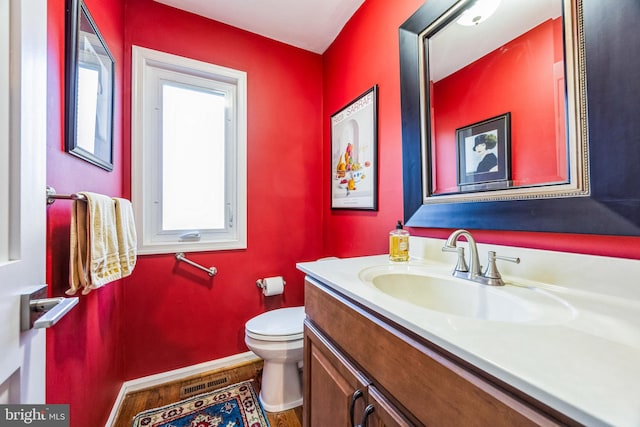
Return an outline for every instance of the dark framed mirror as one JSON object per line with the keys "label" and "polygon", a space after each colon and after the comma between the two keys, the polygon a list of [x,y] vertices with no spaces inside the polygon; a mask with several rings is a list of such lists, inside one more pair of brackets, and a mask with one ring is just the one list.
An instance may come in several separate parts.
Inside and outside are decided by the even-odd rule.
{"label": "dark framed mirror", "polygon": [[114,95],[114,60],[86,6],[81,0],[67,0],[66,17],[66,60],[65,73],[66,81],[65,108],[66,112],[65,143],[65,151],[109,171],[113,170],[113,117]]}
{"label": "dark framed mirror", "polygon": [[[528,175],[517,188],[476,191],[460,191],[455,182],[456,170],[454,159],[441,165],[435,138],[444,129],[455,144],[455,127],[465,127],[492,112],[483,110],[480,116],[461,115],[465,100],[448,94],[443,97],[454,105],[442,115],[434,110],[432,97],[441,95],[434,91],[434,75],[448,55],[432,56],[434,46],[430,41],[459,20],[463,12],[474,5],[475,1],[429,0],[400,27],[400,62],[403,152],[404,212],[406,225],[417,227],[458,228],[624,235],[640,235],[640,186],[635,184],[640,158],[640,127],[632,112],[637,110],[640,62],[637,57],[629,58],[629,44],[637,47],[638,41],[624,32],[640,12],[629,2],[613,5],[605,1],[594,1],[584,5],[580,0],[548,0],[558,3],[561,16],[550,16],[551,27],[562,27],[561,38],[551,42],[557,52],[558,40],[564,48],[564,101],[535,108],[539,112],[564,106],[567,145],[552,143],[554,171],[566,166],[566,174],[540,180],[536,176],[527,184]],[[511,136],[513,174],[533,164],[532,155],[520,152],[525,138],[562,140],[562,132],[546,135],[542,131],[548,126],[536,126],[539,119],[511,104],[496,106],[496,111],[511,112],[512,126],[522,126]],[[519,75],[505,75],[493,60],[481,72],[485,74],[501,74],[506,91],[518,98],[524,88]],[[454,177],[453,185],[440,192],[437,187],[446,179],[438,175],[440,167]],[[497,49],[515,51],[515,46],[502,43]],[[481,101],[472,99],[470,103],[475,108]],[[501,27],[500,22],[494,21],[490,26]],[[473,26],[479,28],[490,20]]]}

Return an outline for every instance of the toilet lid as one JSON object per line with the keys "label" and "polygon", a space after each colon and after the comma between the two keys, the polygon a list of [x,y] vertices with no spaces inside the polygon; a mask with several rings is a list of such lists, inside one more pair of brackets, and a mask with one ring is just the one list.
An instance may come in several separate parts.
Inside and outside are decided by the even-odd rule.
{"label": "toilet lid", "polygon": [[266,312],[251,319],[246,323],[245,328],[247,336],[256,339],[268,341],[286,341],[302,339],[303,335],[303,324],[305,317],[304,307],[291,307],[278,309]]}

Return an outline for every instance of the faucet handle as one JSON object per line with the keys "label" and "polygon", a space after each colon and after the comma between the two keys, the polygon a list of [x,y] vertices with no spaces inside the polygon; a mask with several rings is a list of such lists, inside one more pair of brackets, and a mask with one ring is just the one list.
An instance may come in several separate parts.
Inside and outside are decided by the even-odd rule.
{"label": "faucet handle", "polygon": [[458,256],[457,263],[454,269],[454,272],[468,272],[469,268],[466,262],[464,251],[464,247],[454,247],[444,246],[442,249],[443,252],[456,252]]}
{"label": "faucet handle", "polygon": [[496,260],[498,259],[511,262],[518,264],[520,263],[520,257],[514,257],[498,256],[495,251],[488,251],[488,264],[486,269],[483,275],[488,280],[487,284],[496,286],[500,286],[504,284],[501,277],[496,265]]}

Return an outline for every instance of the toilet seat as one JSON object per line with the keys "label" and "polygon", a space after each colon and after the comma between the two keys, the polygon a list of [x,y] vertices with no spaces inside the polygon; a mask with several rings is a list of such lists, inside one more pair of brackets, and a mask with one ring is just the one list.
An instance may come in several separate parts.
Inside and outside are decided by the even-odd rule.
{"label": "toilet seat", "polygon": [[299,340],[303,338],[303,324],[305,317],[304,306],[299,307],[294,307],[277,309],[263,313],[249,320],[245,325],[246,336],[257,340],[268,341],[288,341]]}

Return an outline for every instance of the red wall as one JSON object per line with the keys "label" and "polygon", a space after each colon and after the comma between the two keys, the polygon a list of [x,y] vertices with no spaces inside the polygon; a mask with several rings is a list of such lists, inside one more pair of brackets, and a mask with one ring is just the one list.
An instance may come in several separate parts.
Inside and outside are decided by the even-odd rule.
{"label": "red wall", "polygon": [[[321,56],[161,5],[150,0],[87,0],[87,4],[116,61],[115,170],[109,173],[64,152],[63,130],[64,110],[64,0],[49,0],[48,142],[47,147],[48,181],[60,194],[86,190],[130,198],[130,84],[130,45],[135,44],[247,71],[248,75],[248,246],[246,250],[190,254],[192,259],[205,265],[215,265],[220,273],[213,279],[183,264],[177,265],[173,254],[140,257],[132,276],[80,297],[80,304],[47,333],[47,402],[71,404],[71,426],[104,425],[123,381],[248,351],[244,343],[244,323],[254,315],[273,308],[303,304],[303,275],[294,268],[297,261],[317,259],[322,253],[321,144],[322,69]],[[48,279],[54,296],[65,294],[68,274],[70,201],[58,201],[48,209]],[[255,285],[256,278],[282,274],[288,282],[284,296],[264,298]]]}
{"label": "red wall", "polygon": [[[47,395],[47,402],[70,404],[71,425],[76,427],[104,425],[111,406],[121,386],[123,376],[122,329],[123,280],[81,297],[79,304],[54,327],[47,330]],[[115,78],[114,171],[108,172],[64,152],[64,76],[65,0],[48,0],[48,55],[47,182],[61,194],[85,190],[117,196],[122,195],[123,179],[122,144],[123,66],[123,44],[124,12],[122,0],[84,0],[116,61]],[[70,201],[59,200],[47,209],[48,218],[47,233],[47,280],[52,295],[63,296],[68,284]]]}
{"label": "red wall", "polygon": [[[403,217],[402,198],[402,170],[399,71],[398,28],[425,0],[366,0],[335,41],[323,56],[324,105],[323,110],[323,130],[325,162],[324,175],[324,253],[340,256],[353,256],[384,253],[388,251],[388,233],[393,227],[396,220]],[[331,211],[330,206],[330,128],[329,116],[374,84],[379,84],[379,212],[353,211]],[[501,232],[477,230],[473,235],[481,242],[591,254],[640,259],[640,237],[630,237],[521,232]],[[413,235],[446,238],[452,230],[440,229],[409,229]]]}
{"label": "red wall", "polygon": [[[247,351],[244,341],[244,323],[257,314],[277,307],[303,304],[303,275],[294,268],[296,262],[318,258],[322,254],[321,226],[322,200],[320,196],[322,159],[321,145],[322,67],[321,56],[165,6],[150,0],[128,0],[126,4],[125,35],[125,81],[130,80],[130,45],[137,45],[246,71],[248,75],[248,247],[244,250],[189,254],[190,258],[204,265],[217,267],[219,273],[211,281],[207,275],[182,264],[177,265],[173,254],[140,257],[134,274],[125,284],[122,318],[126,326],[121,343],[125,356],[125,377],[129,379],[165,371]],[[284,296],[264,298],[254,283],[258,278],[282,274],[287,282]],[[125,108],[125,164],[129,161],[129,111]],[[127,88],[125,96],[128,106],[130,94]]]}
{"label": "red wall", "polygon": [[[402,217],[402,155],[401,151],[398,28],[425,0],[366,0],[323,56],[323,151],[325,160],[323,187],[324,213],[323,229],[324,251],[326,255],[345,256],[381,254],[388,251],[388,233]],[[375,84],[378,84],[378,101],[379,211],[330,210],[330,194],[331,170],[329,161],[331,145],[330,116]]]}
{"label": "red wall", "polygon": [[556,39],[561,40],[558,47],[562,48],[562,22],[560,18],[543,23],[451,75],[434,83],[432,87],[432,99],[436,146],[433,150],[437,165],[454,165],[454,167],[435,167],[434,194],[457,192],[456,154],[457,150],[456,130],[487,119],[511,112],[511,178],[516,186],[521,186],[563,181],[567,179],[566,154],[564,134],[556,136],[556,120],[564,124],[565,118],[564,108],[556,110],[553,106],[564,106],[564,91],[557,91],[554,71]]}

